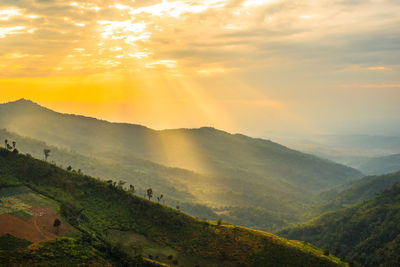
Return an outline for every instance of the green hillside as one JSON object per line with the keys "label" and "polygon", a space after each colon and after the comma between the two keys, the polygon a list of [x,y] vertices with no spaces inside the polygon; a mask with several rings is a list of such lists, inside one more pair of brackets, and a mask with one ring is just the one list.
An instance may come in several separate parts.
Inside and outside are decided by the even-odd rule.
{"label": "green hillside", "polygon": [[[36,247],[21,248],[15,253],[1,251],[0,256],[3,262],[15,262],[34,259],[44,259],[55,265],[60,258],[69,257],[71,262],[81,259],[92,259],[96,262],[117,265],[124,261],[134,262],[135,258],[145,252],[143,256],[173,265],[192,266],[302,266],[335,266],[341,263],[332,256],[323,256],[322,251],[303,243],[289,241],[267,233],[229,225],[222,225],[196,219],[179,211],[144,199],[134,195],[113,184],[98,180],[85,175],[66,171],[48,163],[26,156],[0,149],[0,187],[18,187],[25,186],[55,202],[59,203],[62,220],[66,220],[72,227],[80,232],[80,236],[70,239],[59,239],[42,243]],[[150,261],[141,257],[135,260]]]}
{"label": "green hillside", "polygon": [[[397,183],[389,189],[384,190],[381,194],[374,198],[354,206],[326,214],[316,218],[306,224],[284,230],[279,233],[288,238],[310,242],[320,247],[325,248],[349,262],[356,262],[368,266],[398,266],[400,259],[399,253],[400,245],[400,183]],[[398,178],[399,173],[395,174]]]}
{"label": "green hillside", "polygon": [[[70,165],[76,170],[80,169],[84,172],[103,179],[121,180],[138,187],[139,191],[151,187],[158,193],[166,196],[165,203],[174,206],[178,205],[197,217],[213,219],[217,217],[241,225],[271,231],[275,231],[289,224],[300,222],[303,214],[308,212],[313,202],[313,196],[318,193],[362,177],[362,174],[354,169],[293,150],[267,140],[251,138],[240,134],[232,134],[211,128],[166,130],[156,131],[139,125],[112,123],[82,116],[56,113],[27,100],[19,101],[0,105],[0,127],[24,136],[44,141],[50,146],[55,146],[60,148],[51,147],[50,161],[54,160],[56,164],[66,167]],[[24,152],[42,158],[44,143],[34,145],[20,138],[17,146]],[[18,137],[3,132],[4,136],[10,139]]]}
{"label": "green hillside", "polygon": [[[44,142],[22,136],[0,129],[0,140],[11,140],[16,142],[18,148],[21,152],[28,153],[37,158],[44,158],[43,149],[47,148],[51,149],[49,160],[61,167],[73,166],[73,170],[78,171],[107,180],[111,179],[115,181],[121,180],[127,182],[124,187],[135,186],[136,194],[143,196],[146,189],[151,187],[157,196],[163,193],[162,203],[174,207],[179,206],[181,210],[199,218],[204,218],[214,220],[218,218],[237,224],[269,231],[274,231],[292,223],[299,222],[298,215],[308,207],[303,203],[308,203],[309,200],[294,190],[283,201],[279,199],[279,194],[258,188],[250,183],[245,183],[236,179],[231,179],[230,183],[237,189],[253,190],[254,194],[250,197],[236,190],[223,192],[210,188],[205,193],[204,182],[212,183],[214,177],[177,168],[168,167],[145,160],[133,158],[127,159],[120,162],[112,162],[83,155],[53,146],[49,146]],[[207,202],[202,201],[188,192],[196,190],[209,198]]]}
{"label": "green hillside", "polygon": [[344,185],[339,192],[332,190],[328,192],[321,194],[326,196],[320,196],[320,200],[324,198],[329,200],[322,204],[316,206],[313,210],[313,214],[317,215],[326,212],[341,209],[370,199],[381,193],[386,189],[389,188],[396,183],[400,182],[400,172],[393,173],[377,176],[368,176],[361,179],[353,182],[348,185]]}

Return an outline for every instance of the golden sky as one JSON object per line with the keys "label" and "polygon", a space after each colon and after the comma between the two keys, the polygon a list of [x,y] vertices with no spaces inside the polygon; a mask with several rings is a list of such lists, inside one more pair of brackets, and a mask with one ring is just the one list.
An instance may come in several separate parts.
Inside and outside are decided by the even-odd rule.
{"label": "golden sky", "polygon": [[76,113],[112,120],[144,124],[157,129],[166,128],[212,126],[226,130],[267,137],[269,133],[354,133],[400,134],[400,78],[400,5],[398,0],[205,0],[201,1],[145,0],[98,0],[76,1],[46,0],[1,0],[0,8],[0,101],[4,102],[26,97],[61,112]]}

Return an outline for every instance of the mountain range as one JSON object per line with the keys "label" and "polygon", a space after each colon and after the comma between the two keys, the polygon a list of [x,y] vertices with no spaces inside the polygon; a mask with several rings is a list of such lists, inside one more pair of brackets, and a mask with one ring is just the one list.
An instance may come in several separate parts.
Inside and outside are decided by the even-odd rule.
{"label": "mountain range", "polygon": [[[20,100],[0,105],[0,126],[21,136],[46,142],[43,146],[54,146],[71,154],[67,157],[61,156],[57,159],[54,152],[54,160],[65,167],[72,164],[74,168],[105,179],[118,179],[139,187],[143,192],[148,187],[155,187],[158,192],[169,197],[172,203],[195,206],[200,205],[209,209],[200,208],[202,212],[193,214],[197,216],[214,215],[241,225],[272,231],[291,223],[299,222],[303,213],[308,211],[313,202],[313,195],[363,177],[358,170],[291,149],[268,140],[253,138],[239,134],[233,134],[208,127],[196,129],[153,130],[143,126],[123,123],[113,123],[88,117],[58,113],[27,100]],[[78,161],[71,153],[87,157]],[[28,149],[23,152],[34,153]],[[34,155],[39,156],[41,150]]]}

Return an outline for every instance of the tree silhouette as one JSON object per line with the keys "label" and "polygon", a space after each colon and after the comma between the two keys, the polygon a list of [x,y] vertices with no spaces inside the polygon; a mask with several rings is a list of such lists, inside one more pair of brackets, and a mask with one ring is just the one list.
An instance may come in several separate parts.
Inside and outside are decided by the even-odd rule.
{"label": "tree silhouette", "polygon": [[124,186],[126,182],[121,180],[118,182],[117,188],[119,189],[123,189],[123,185]]}
{"label": "tree silhouette", "polygon": [[51,150],[49,149],[45,149],[43,150],[45,157],[46,162],[48,157],[49,157]]}
{"label": "tree silhouette", "polygon": [[128,191],[133,194],[136,192],[135,187],[132,185],[131,184]]}
{"label": "tree silhouette", "polygon": [[5,149],[8,149],[8,140],[6,139],[4,140],[5,144]]}
{"label": "tree silhouette", "polygon": [[158,204],[159,202],[160,204],[160,200],[163,198],[163,194],[161,194],[161,195],[157,197]]}
{"label": "tree silhouette", "polygon": [[147,195],[149,199],[150,200],[153,195],[153,192],[151,188],[147,189]]}
{"label": "tree silhouette", "polygon": [[15,149],[16,147],[16,142],[14,140],[12,143],[13,148]]}

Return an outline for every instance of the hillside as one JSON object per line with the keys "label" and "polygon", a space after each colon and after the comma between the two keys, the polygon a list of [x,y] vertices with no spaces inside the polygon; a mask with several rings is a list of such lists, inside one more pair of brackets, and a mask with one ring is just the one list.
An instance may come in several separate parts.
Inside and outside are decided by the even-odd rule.
{"label": "hillside", "polygon": [[33,253],[45,260],[56,260],[58,254],[71,257],[79,257],[83,255],[68,251],[83,246],[92,259],[101,263],[106,261],[112,264],[121,264],[116,261],[128,260],[132,254],[137,256],[142,253],[159,261],[177,265],[190,266],[235,266],[239,265],[250,266],[335,266],[340,263],[335,258],[322,255],[322,251],[302,243],[289,241],[267,233],[229,225],[222,225],[196,219],[177,210],[163,206],[136,196],[110,183],[100,181],[85,175],[66,171],[48,163],[26,156],[0,149],[0,184],[2,188],[28,188],[34,194],[39,194],[60,207],[61,219],[79,232],[80,234],[71,239],[60,239],[54,243],[48,241],[37,248],[29,246],[28,250],[21,248],[17,254],[1,250],[0,259],[15,261],[22,260],[14,255],[29,255]]}
{"label": "hillside", "polygon": [[[251,138],[240,134],[232,134],[211,128],[166,130],[156,131],[139,125],[112,123],[82,116],[57,113],[26,100],[14,102],[0,105],[0,128],[7,128],[8,132],[2,132],[11,139],[17,137],[6,133],[14,132],[20,135],[44,141],[49,146],[55,146],[61,149],[50,148],[56,152],[63,151],[62,155],[51,154],[49,159],[65,167],[70,165],[76,170],[80,169],[85,172],[100,178],[122,180],[137,187],[141,190],[150,187],[169,198],[171,204],[182,206],[186,211],[199,210],[191,213],[199,217],[212,219],[216,216],[231,222],[264,230],[275,231],[289,224],[298,223],[313,203],[313,195],[323,191],[362,177],[360,172],[336,163],[296,151],[267,140]],[[21,150],[41,158],[42,149],[33,150],[20,139]]]}
{"label": "hillside", "polygon": [[[28,153],[37,158],[44,158],[43,149],[48,147],[51,151],[48,160],[62,167],[73,166],[73,170],[82,172],[105,180],[124,181],[128,183],[124,187],[134,186],[137,194],[143,196],[147,188],[152,188],[156,196],[163,194],[162,203],[174,207],[179,206],[181,210],[197,217],[214,220],[218,218],[240,225],[270,231],[274,231],[292,223],[298,222],[299,218],[294,215],[299,214],[305,205],[295,204],[301,200],[304,204],[308,199],[300,198],[298,192],[294,190],[286,196],[285,201],[281,201],[276,193],[271,193],[261,198],[255,195],[251,198],[236,192],[233,196],[232,191],[223,194],[209,187],[206,193],[202,191],[205,182],[212,183],[213,177],[183,169],[167,167],[141,159],[131,158],[117,162],[112,162],[83,155],[63,149],[48,145],[44,142],[29,138],[23,137],[5,130],[0,130],[0,140],[6,140],[15,141],[19,150],[24,153]],[[190,193],[197,189],[202,194],[212,199],[217,196],[227,198],[217,202],[203,202]],[[231,179],[232,186],[253,190],[254,193],[265,194],[260,188],[250,187],[251,184],[241,182],[235,185],[236,179]],[[226,206],[217,208],[215,203]]]}
{"label": "hillside", "polygon": [[391,155],[373,158],[364,161],[364,162],[357,166],[357,169],[361,170],[363,173],[371,175],[379,175],[381,174],[394,172],[400,170],[400,154],[395,154]]}
{"label": "hillside", "polygon": [[386,189],[389,188],[396,183],[400,182],[400,172],[395,172],[397,173],[393,173],[377,176],[368,176],[356,181],[355,181],[348,185],[344,185],[339,192],[332,190],[328,192],[322,193],[321,199],[325,198],[329,200],[313,209],[313,214],[316,215],[329,211],[341,209],[370,199],[381,193]]}
{"label": "hillside", "polygon": [[353,169],[306,154],[293,150],[267,140],[251,138],[243,135],[236,135],[210,128],[165,130],[157,131],[138,125],[115,123],[111,123],[81,116],[62,114],[49,110],[29,101],[20,100],[15,102],[0,105],[0,124],[4,128],[22,135],[44,140],[48,143],[76,151],[80,153],[117,160],[113,155],[141,158],[172,167],[179,167],[203,173],[216,174],[246,180],[250,177],[254,176],[264,182],[273,182],[280,186],[285,186],[284,182],[307,190],[318,191],[360,177],[360,173]]}
{"label": "hillside", "polygon": [[281,231],[280,234],[288,238],[310,242],[319,246],[325,248],[349,262],[354,261],[367,266],[398,266],[399,261],[400,237],[400,183],[397,183],[376,197],[372,199],[351,207],[325,214],[310,221],[309,223]]}

